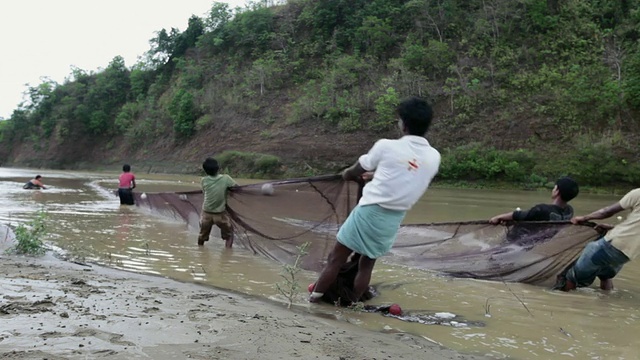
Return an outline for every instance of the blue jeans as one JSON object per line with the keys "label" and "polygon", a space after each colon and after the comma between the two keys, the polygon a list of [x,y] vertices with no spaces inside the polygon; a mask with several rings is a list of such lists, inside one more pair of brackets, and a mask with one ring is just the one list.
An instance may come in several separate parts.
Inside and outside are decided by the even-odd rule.
{"label": "blue jeans", "polygon": [[616,276],[623,266],[629,259],[624,253],[616,248],[608,241],[603,237],[598,240],[592,242],[587,245],[576,262],[565,274],[565,278],[575,283],[577,287],[584,287],[589,286],[594,282],[597,276],[601,280],[611,279]]}

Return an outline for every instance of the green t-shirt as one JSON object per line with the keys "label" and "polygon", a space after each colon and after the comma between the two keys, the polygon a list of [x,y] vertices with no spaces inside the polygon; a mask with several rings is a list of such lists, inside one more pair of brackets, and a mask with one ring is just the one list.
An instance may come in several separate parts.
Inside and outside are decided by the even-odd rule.
{"label": "green t-shirt", "polygon": [[211,213],[220,213],[226,210],[226,199],[228,188],[238,184],[228,175],[217,175],[215,176],[206,176],[202,178],[201,183],[204,194],[203,211]]}

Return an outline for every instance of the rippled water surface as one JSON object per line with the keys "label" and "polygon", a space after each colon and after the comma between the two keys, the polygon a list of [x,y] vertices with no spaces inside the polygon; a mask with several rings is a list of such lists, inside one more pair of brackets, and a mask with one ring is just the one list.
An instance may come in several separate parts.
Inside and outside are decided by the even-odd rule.
{"label": "rippled water surface", "polygon": [[[399,303],[404,309],[426,314],[453,313],[471,321],[482,321],[485,326],[466,326],[458,327],[409,323],[375,314],[367,314],[314,305],[314,310],[339,316],[373,330],[405,331],[421,335],[451,348],[499,358],[534,359],[637,359],[640,346],[640,287],[635,279],[640,279],[640,262],[630,262],[615,279],[616,290],[608,294],[591,287],[570,293],[553,292],[541,287],[517,284],[446,278],[430,272],[378,264],[372,282],[384,285],[381,296],[375,299],[375,303]],[[196,245],[197,230],[156,217],[137,208],[121,207],[113,192],[117,185],[117,174],[46,171],[0,168],[0,221],[14,224],[30,220],[38,209],[45,209],[49,215],[50,241],[57,246],[102,264],[127,270],[160,275],[184,281],[195,281],[276,300],[280,299],[273,285],[279,281],[280,266],[240,248],[224,250],[222,241],[211,240],[203,248]],[[406,218],[408,222],[430,222],[486,219],[495,214],[548,201],[549,193],[541,192],[431,189]],[[138,174],[138,190],[147,192],[197,189],[199,178],[187,176],[167,176]],[[616,196],[582,194],[572,203],[578,214],[586,213],[619,200]],[[41,173],[50,189],[42,191],[26,191],[20,187],[37,173]],[[315,279],[315,274],[305,273],[302,281],[305,285]],[[301,300],[298,306],[309,306]]]}

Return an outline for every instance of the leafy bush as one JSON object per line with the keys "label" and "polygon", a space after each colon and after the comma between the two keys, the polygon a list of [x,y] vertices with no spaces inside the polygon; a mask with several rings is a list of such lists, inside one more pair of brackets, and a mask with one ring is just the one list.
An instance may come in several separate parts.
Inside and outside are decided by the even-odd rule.
{"label": "leafy bush", "polygon": [[640,179],[640,166],[632,159],[628,159],[623,156],[619,155],[623,149],[631,145],[617,141],[616,136],[604,136],[600,135],[597,139],[589,136],[584,136],[577,141],[576,148],[566,163],[569,174],[575,178],[578,182],[594,186],[600,186],[610,184],[625,184],[636,185]]}
{"label": "leafy bush", "polygon": [[182,89],[179,89],[173,98],[169,108],[169,111],[174,123],[173,127],[177,137],[189,137],[194,133],[196,128],[195,124],[197,117],[197,110],[194,103],[194,98],[192,94]]}
{"label": "leafy bush", "polygon": [[407,68],[414,71],[422,72],[426,74],[439,74],[444,72],[453,61],[455,57],[455,53],[449,47],[447,43],[435,40],[432,40],[425,46],[415,41],[412,37],[408,37],[404,45],[401,59]]}
{"label": "leafy bush", "polygon": [[42,239],[46,236],[46,213],[43,211],[39,211],[34,219],[26,224],[19,224],[14,230],[17,243],[16,245],[8,250],[9,253],[24,255],[30,255],[34,256],[39,255],[43,255],[46,251],[44,244]]}
{"label": "leafy bush", "polygon": [[632,108],[636,109],[640,109],[640,51],[636,51],[636,53],[629,56],[627,61],[625,63],[625,72],[627,76],[624,82],[625,99]]}
{"label": "leafy bush", "polygon": [[138,103],[127,103],[123,105],[120,111],[116,117],[114,125],[115,125],[117,129],[121,131],[125,131],[131,127],[138,115],[140,107]]}
{"label": "leafy bush", "polygon": [[532,153],[522,149],[515,151],[503,151],[488,147],[475,143],[451,149],[446,149],[443,153],[440,169],[438,177],[447,180],[503,180],[515,182],[521,182],[525,181],[529,178],[536,163]]}
{"label": "leafy bush", "polygon": [[472,181],[476,180],[505,181],[524,184],[531,187],[539,187],[562,176],[572,176],[580,185],[591,186],[618,185],[635,186],[640,180],[640,164],[620,154],[630,152],[632,145],[622,141],[622,135],[604,135],[600,134],[596,137],[588,136],[577,137],[575,145],[566,147],[563,153],[538,154],[522,149],[514,151],[497,150],[490,147],[484,147],[477,143],[444,150],[438,178],[444,180],[461,180]]}
{"label": "leafy bush", "polygon": [[96,111],[92,112],[89,119],[88,128],[93,135],[99,135],[105,133],[109,126],[109,117],[105,112],[101,110]]}
{"label": "leafy bush", "polygon": [[375,102],[375,108],[377,115],[377,119],[370,124],[371,129],[378,131],[387,130],[395,124],[396,116],[396,107],[400,101],[397,91],[392,87],[387,88],[385,93],[378,97]]}
{"label": "leafy bush", "polygon": [[236,151],[226,151],[215,156],[219,163],[221,168],[230,173],[243,176],[256,177],[269,177],[274,178],[281,175],[281,170],[282,164],[280,159],[276,156],[265,154]]}
{"label": "leafy bush", "polygon": [[294,263],[291,265],[284,263],[280,275],[283,279],[283,281],[276,284],[276,290],[288,300],[288,308],[290,308],[295,300],[299,295],[300,285],[297,276],[303,269],[300,267],[301,259],[308,254],[308,249],[311,243],[306,242],[296,248],[297,252]]}

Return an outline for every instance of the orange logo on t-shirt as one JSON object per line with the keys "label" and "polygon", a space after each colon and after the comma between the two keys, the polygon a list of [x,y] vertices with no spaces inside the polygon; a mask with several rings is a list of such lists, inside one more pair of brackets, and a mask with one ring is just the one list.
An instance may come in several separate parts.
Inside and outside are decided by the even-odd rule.
{"label": "orange logo on t-shirt", "polygon": [[408,169],[409,171],[416,170],[420,167],[419,166],[418,163],[416,159],[412,159],[414,160],[408,162],[409,165]]}

